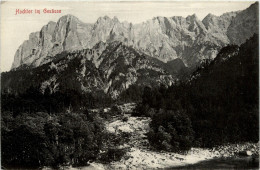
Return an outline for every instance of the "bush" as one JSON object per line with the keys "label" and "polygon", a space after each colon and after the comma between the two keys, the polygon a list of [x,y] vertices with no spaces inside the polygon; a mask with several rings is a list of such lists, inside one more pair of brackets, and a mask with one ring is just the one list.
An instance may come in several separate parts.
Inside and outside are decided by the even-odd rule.
{"label": "bush", "polygon": [[127,122],[128,121],[128,117],[126,116],[125,115],[122,119],[123,122]]}
{"label": "bush", "polygon": [[178,112],[174,112],[170,110],[168,111],[161,110],[161,111],[153,116],[152,119],[150,126],[150,130],[148,134],[148,139],[151,145],[152,146],[157,149],[162,150],[178,152],[179,151],[185,151],[190,149],[192,145],[192,142],[194,138],[194,133],[192,129],[191,122],[189,118],[186,114]]}
{"label": "bush", "polygon": [[110,148],[106,151],[106,152],[100,155],[100,161],[107,163],[114,161],[119,161],[122,157],[123,156],[125,155],[126,151],[126,149]]}
{"label": "bush", "polygon": [[116,135],[112,133],[106,133],[103,138],[104,140],[103,146],[101,150],[102,150],[101,154],[100,152],[97,159],[102,162],[104,163],[108,163],[114,161],[119,161],[125,154],[127,150],[122,148],[118,148],[121,146],[125,143],[129,142],[131,136],[130,133],[123,132],[118,135]]}
{"label": "bush", "polygon": [[148,104],[142,105],[144,104],[138,104],[135,108],[132,113],[132,116],[141,117],[150,117],[154,115],[154,113],[155,113],[153,108],[150,108]]}
{"label": "bush", "polygon": [[119,115],[121,112],[120,108],[116,105],[113,105],[111,108],[111,110],[109,112],[110,115]]}

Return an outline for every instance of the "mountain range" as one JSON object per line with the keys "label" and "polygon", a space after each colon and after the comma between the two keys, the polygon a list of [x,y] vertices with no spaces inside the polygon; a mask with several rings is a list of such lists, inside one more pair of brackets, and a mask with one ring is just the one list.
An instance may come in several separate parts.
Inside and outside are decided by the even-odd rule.
{"label": "mountain range", "polygon": [[74,16],[70,15],[66,15],[62,17],[56,22],[50,22],[46,25],[38,32],[31,33],[28,40],[23,43],[15,53],[12,70],[24,65],[36,67],[51,61],[54,56],[64,51],[71,51],[92,48],[101,41],[107,43],[118,41],[126,45],[164,62],[171,61],[178,58],[182,60],[186,66],[190,67],[197,64],[204,59],[214,58],[222,47],[228,44],[233,44],[240,45],[254,34],[258,32],[258,3],[254,3],[248,8],[242,11],[230,12],[224,14],[219,17],[209,13],[201,22],[195,14],[185,18],[180,16],[166,17],[155,17],[142,23],[136,24],[125,22],[120,22],[116,17],[110,18],[107,16],[101,17],[93,24],[84,23]]}
{"label": "mountain range", "polygon": [[101,92],[107,94],[115,99],[124,91],[133,85],[141,87],[148,86],[158,86],[162,84],[166,86],[170,86],[174,83],[179,80],[181,76],[190,72],[203,61],[209,59],[214,59],[222,47],[229,44],[239,45],[243,43],[255,33],[258,33],[258,3],[254,3],[248,8],[242,11],[232,12],[226,13],[220,16],[209,14],[201,22],[195,14],[187,17],[157,17],[139,24],[135,24],[124,22],[120,22],[117,18],[101,17],[93,24],[87,24],[82,22],[76,17],[71,15],[67,15],[60,18],[57,23],[50,22],[42,28],[39,32],[31,33],[28,40],[23,43],[16,52],[11,71],[1,75],[1,84],[2,90],[14,93],[24,93],[29,87],[34,87],[44,94],[47,91],[54,93],[58,91],[66,91],[66,89],[72,89],[82,93],[97,93]]}

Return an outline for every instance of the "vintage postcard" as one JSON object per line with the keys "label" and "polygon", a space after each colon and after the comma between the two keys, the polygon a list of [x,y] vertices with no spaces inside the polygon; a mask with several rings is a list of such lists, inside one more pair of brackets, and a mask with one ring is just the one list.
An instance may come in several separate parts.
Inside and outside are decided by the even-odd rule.
{"label": "vintage postcard", "polygon": [[1,42],[0,46],[1,60],[1,169],[103,169],[107,170],[120,169],[259,169],[259,1],[57,1],[1,1]]}

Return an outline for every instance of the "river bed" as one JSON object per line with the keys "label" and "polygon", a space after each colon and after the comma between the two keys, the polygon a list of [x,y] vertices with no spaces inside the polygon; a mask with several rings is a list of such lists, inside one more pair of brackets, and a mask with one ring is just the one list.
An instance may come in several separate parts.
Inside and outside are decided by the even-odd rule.
{"label": "river bed", "polygon": [[164,168],[168,170],[173,169],[259,169],[259,157],[257,156],[250,156],[248,157],[237,157],[221,158],[217,158],[203,161],[193,164],[182,166],[181,166],[166,168]]}

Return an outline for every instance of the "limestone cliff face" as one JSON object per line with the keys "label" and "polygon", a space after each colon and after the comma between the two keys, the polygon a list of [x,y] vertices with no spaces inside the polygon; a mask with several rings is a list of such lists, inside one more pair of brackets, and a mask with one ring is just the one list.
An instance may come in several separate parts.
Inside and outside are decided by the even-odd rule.
{"label": "limestone cliff face", "polygon": [[14,61],[12,65],[12,68],[16,68],[22,65],[29,65],[36,66],[40,65],[41,61],[46,57],[49,50],[53,47],[53,43],[51,42],[54,31],[56,24],[55,22],[50,22],[42,28],[40,32],[31,33],[29,37],[29,40],[26,40],[19,48],[16,52],[15,54]]}
{"label": "limestone cliff face", "polygon": [[[109,43],[115,41],[119,41],[126,45],[134,48],[150,56],[166,62],[179,58],[184,62],[186,66],[192,66],[197,63],[206,58],[214,58],[220,48],[228,44],[240,44],[244,42],[254,34],[258,32],[258,3],[255,3],[247,9],[242,11],[226,13],[220,16],[215,16],[211,14],[207,15],[201,22],[195,14],[185,18],[177,16],[171,17],[156,17],[139,24],[135,24],[124,22],[120,22],[117,18],[101,17],[93,24],[86,24],[82,22],[77,18],[71,15],[67,15],[60,18],[57,23],[50,22],[42,28],[40,32],[30,34],[29,39],[22,44],[16,52],[12,68],[13,69],[23,65],[36,67],[52,60],[55,55],[64,51],[71,51],[92,48],[100,41]],[[97,61],[96,66],[100,65]]]}
{"label": "limestone cliff face", "polygon": [[243,43],[248,39],[254,35],[254,33],[258,33],[259,29],[259,18],[258,14],[259,10],[259,6],[258,3],[255,3],[245,10],[242,11],[237,14],[235,18],[231,21],[231,23],[228,28],[227,35],[230,40],[230,43],[233,44],[239,45]]}
{"label": "limestone cliff face", "polygon": [[215,39],[215,42],[223,43],[225,44],[229,44],[230,42],[230,41],[227,35],[228,28],[231,23],[232,20],[234,19],[238,12],[229,12],[231,13],[226,13],[220,16],[216,16],[211,14],[208,14],[202,21],[213,40]]}

